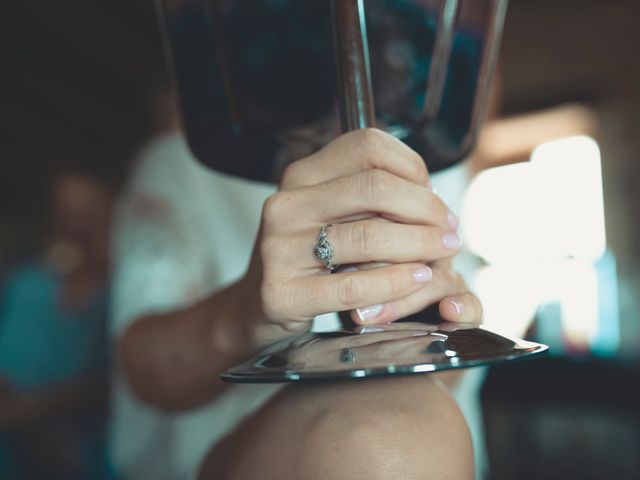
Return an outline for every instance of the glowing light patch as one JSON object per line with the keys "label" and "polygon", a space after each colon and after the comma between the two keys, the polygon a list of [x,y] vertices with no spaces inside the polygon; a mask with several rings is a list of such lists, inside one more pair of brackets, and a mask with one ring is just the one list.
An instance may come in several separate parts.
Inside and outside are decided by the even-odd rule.
{"label": "glowing light patch", "polygon": [[589,137],[579,136],[544,143],[535,149],[529,162],[493,168],[479,174],[469,187],[463,211],[463,236],[469,249],[492,264],[528,259],[532,261],[571,258],[580,258],[595,261],[604,254],[606,243],[600,152],[597,143]]}
{"label": "glowing light patch", "polygon": [[476,291],[484,306],[486,326],[513,336],[523,335],[538,307],[544,303],[557,302],[560,306],[564,339],[572,346],[585,346],[596,343],[600,328],[600,315],[598,276],[594,265],[606,252],[606,240],[600,152],[597,143],[591,137],[579,136],[543,143],[534,150],[530,162],[494,168],[478,174],[468,190],[462,216],[463,235],[468,249],[485,259],[489,265],[479,271],[475,279]]}

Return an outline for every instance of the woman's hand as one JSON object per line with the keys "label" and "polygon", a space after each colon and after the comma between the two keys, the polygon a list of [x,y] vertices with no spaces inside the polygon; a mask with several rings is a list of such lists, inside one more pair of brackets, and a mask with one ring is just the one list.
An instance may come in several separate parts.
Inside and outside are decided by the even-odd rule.
{"label": "woman's hand", "polygon": [[[249,270],[242,282],[241,318],[248,320],[250,335],[258,348],[294,333],[309,330],[312,318],[323,313],[350,310],[352,318],[358,324],[390,323],[440,301],[440,314],[449,321],[478,322],[482,314],[480,302],[467,289],[461,277],[450,270],[450,258],[458,252],[461,243],[456,231],[459,220],[431,190],[427,168],[418,154],[390,135],[376,129],[364,129],[345,134],[318,152],[289,166],[285,172],[278,192],[266,200],[262,214],[262,222]],[[331,274],[313,252],[321,227],[329,223],[328,238],[334,250],[333,265],[363,265]],[[364,265],[373,263],[386,265],[368,269]]]}

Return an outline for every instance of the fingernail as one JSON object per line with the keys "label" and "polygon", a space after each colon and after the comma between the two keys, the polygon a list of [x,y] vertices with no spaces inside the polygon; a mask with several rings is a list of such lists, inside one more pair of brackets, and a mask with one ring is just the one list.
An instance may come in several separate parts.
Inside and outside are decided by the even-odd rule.
{"label": "fingernail", "polygon": [[356,309],[356,313],[361,321],[364,322],[370,321],[375,318],[380,314],[383,309],[383,304],[378,304],[370,306]]}
{"label": "fingernail", "polygon": [[442,240],[445,248],[450,249],[459,249],[461,246],[461,237],[457,234],[453,232],[443,234]]}
{"label": "fingernail", "polygon": [[424,266],[415,271],[413,274],[414,279],[416,283],[424,283],[430,281],[432,278],[432,271],[430,267]]}
{"label": "fingernail", "polygon": [[450,227],[454,230],[456,230],[459,226],[459,218],[450,210],[449,209],[448,216],[448,223]]}
{"label": "fingernail", "polygon": [[464,311],[464,304],[458,300],[454,299],[450,299],[449,301],[454,307],[458,315],[462,314]]}

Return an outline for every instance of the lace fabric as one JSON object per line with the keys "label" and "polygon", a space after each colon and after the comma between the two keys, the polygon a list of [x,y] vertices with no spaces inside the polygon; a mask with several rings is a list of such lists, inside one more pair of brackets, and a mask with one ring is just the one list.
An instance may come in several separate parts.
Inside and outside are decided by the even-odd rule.
{"label": "lace fabric", "polygon": [[[142,315],[176,309],[198,300],[240,277],[245,271],[258,227],[263,202],[275,189],[271,186],[232,178],[207,170],[195,162],[181,136],[175,134],[157,140],[141,154],[127,190],[122,197],[115,221],[113,243],[114,279],[111,333],[115,337]],[[247,415],[254,411],[278,390],[278,386],[233,386],[213,403],[197,410],[181,414],[167,414],[141,403],[130,393],[120,371],[116,370],[114,377],[113,415],[111,429],[111,451],[116,468],[128,479],[187,479],[196,469],[208,450]]]}

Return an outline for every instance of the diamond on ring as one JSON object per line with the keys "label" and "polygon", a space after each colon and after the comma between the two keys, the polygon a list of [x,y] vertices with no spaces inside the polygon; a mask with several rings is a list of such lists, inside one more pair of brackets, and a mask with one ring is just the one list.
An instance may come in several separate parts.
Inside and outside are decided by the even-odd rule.
{"label": "diamond on ring", "polygon": [[318,242],[314,248],[314,253],[317,258],[324,263],[325,267],[329,270],[333,272],[337,267],[332,264],[333,249],[327,238],[328,232],[328,228],[332,225],[323,225],[320,233],[318,237]]}
{"label": "diamond on ring", "polygon": [[340,358],[340,361],[346,363],[352,363],[356,362],[355,354],[352,349],[353,348],[347,347],[342,350]]}

